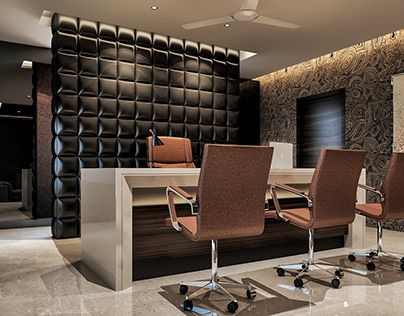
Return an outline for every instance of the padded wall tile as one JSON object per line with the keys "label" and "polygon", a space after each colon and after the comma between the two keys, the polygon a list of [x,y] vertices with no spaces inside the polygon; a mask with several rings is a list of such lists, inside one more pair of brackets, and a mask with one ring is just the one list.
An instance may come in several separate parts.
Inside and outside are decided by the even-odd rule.
{"label": "padded wall tile", "polygon": [[134,100],[135,98],[135,83],[133,82],[124,81],[120,80],[122,81],[118,81],[118,97],[119,99],[128,100]]}
{"label": "padded wall tile", "polygon": [[133,64],[134,62],[135,50],[134,52],[134,47],[135,46],[122,43],[118,43],[118,60],[129,63]]}
{"label": "padded wall tile", "polygon": [[185,75],[183,71],[176,70],[172,69],[170,69],[170,86],[183,88],[185,80],[184,79]]}
{"label": "padded wall tile", "polygon": [[153,124],[153,129],[156,133],[158,135],[168,135],[169,131],[169,124],[166,122],[160,122],[154,121]]}
{"label": "padded wall tile", "polygon": [[115,42],[99,39],[98,43],[99,57],[101,58],[115,60],[117,59],[117,43]]}
{"label": "padded wall tile", "polygon": [[98,142],[97,138],[93,137],[86,137],[84,136],[79,138],[79,150],[78,154],[81,158],[84,157],[93,157],[98,155]]}
{"label": "padded wall tile", "polygon": [[80,96],[79,99],[79,115],[82,116],[97,116],[99,111],[98,108],[98,99],[97,97],[87,96]]}
{"label": "padded wall tile", "polygon": [[117,77],[119,80],[130,81],[132,82],[135,81],[135,68],[133,62],[121,61],[119,61],[118,64],[118,75]]}
{"label": "padded wall tile", "polygon": [[77,126],[78,121],[76,116],[66,115],[58,115],[55,119],[53,123],[53,128],[55,135],[77,135],[78,129],[78,124]]}
{"label": "padded wall tile", "polygon": [[54,138],[53,151],[56,156],[76,156],[78,153],[78,140],[76,136],[58,136]]}
{"label": "padded wall tile", "polygon": [[56,94],[53,99],[53,113],[56,114],[67,114],[74,115],[78,113],[78,99],[79,99],[77,95],[70,95]]}
{"label": "padded wall tile", "polygon": [[170,87],[169,90],[170,99],[169,102],[171,104],[179,105],[183,105],[184,104],[185,96],[185,92],[183,88]]}
{"label": "padded wall tile", "polygon": [[117,136],[120,138],[134,138],[135,128],[134,130],[135,123],[133,119],[131,120],[126,119],[126,120],[123,119],[119,119],[118,122],[118,129]]}
{"label": "padded wall tile", "polygon": [[78,19],[78,33],[82,36],[86,36],[96,38],[98,34],[98,23],[96,22],[86,20],[82,19]]}
{"label": "padded wall tile", "polygon": [[117,99],[101,98],[99,98],[99,117],[108,118],[115,118],[117,115]]}
{"label": "padded wall tile", "polygon": [[118,27],[118,36],[117,40],[121,43],[123,43],[134,46],[133,45],[135,40],[135,31],[132,29],[130,29],[122,27]]}
{"label": "padded wall tile", "polygon": [[75,177],[79,172],[77,155],[72,157],[56,157],[53,163],[54,165],[53,171],[54,169],[54,175],[57,177],[63,176],[66,177]]}
{"label": "padded wall tile", "polygon": [[137,103],[136,101],[135,115],[135,119],[138,120],[146,120],[151,121],[152,119],[152,103],[146,102],[142,102],[138,101]]}
{"label": "padded wall tile", "polygon": [[57,238],[77,237],[80,233],[80,168],[147,167],[146,137],[150,136],[149,129],[153,129],[158,135],[167,135],[190,138],[195,163],[200,164],[205,143],[238,143],[239,89],[239,55],[238,51],[171,37],[76,18],[66,17],[56,14],[52,20],[53,89],[52,109],[54,116],[52,131],[54,135],[53,144],[53,208],[52,233]]}

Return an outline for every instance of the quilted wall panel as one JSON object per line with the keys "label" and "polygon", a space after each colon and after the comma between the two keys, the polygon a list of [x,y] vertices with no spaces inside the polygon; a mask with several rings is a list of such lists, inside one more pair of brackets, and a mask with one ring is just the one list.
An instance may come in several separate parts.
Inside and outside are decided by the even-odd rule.
{"label": "quilted wall panel", "polygon": [[239,51],[171,37],[55,14],[52,21],[53,83],[53,212],[52,232],[54,237],[61,238],[80,236],[80,168],[146,167],[146,140],[149,128],[155,129],[156,134],[191,138],[195,163],[200,164],[204,143],[239,143]]}

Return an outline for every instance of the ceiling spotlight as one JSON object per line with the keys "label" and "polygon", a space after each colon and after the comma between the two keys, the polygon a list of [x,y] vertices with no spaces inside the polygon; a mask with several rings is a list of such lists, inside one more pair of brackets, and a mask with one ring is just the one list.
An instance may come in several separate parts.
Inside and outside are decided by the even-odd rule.
{"label": "ceiling spotlight", "polygon": [[23,61],[21,65],[21,68],[26,69],[32,69],[32,61],[24,60]]}
{"label": "ceiling spotlight", "polygon": [[226,23],[225,22],[224,27],[230,27],[232,25],[230,23]]}
{"label": "ceiling spotlight", "polygon": [[159,9],[160,8],[156,5],[152,5],[151,7],[152,11],[153,9],[154,11]]}

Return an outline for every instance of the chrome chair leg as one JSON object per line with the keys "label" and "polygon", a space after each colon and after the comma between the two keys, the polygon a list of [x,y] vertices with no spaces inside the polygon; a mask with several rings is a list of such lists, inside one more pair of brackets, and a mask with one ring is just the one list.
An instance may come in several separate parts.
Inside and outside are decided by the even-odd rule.
{"label": "chrome chair leg", "polygon": [[[237,287],[245,289],[247,298],[253,299],[256,295],[255,289],[249,284],[244,284],[235,282],[225,281],[219,281],[218,272],[218,250],[217,246],[218,244],[217,240],[211,240],[211,279],[204,281],[203,280],[197,281],[184,281],[180,282],[180,286],[179,290],[181,294],[185,295],[185,300],[183,306],[184,310],[193,310],[193,304],[192,299],[206,293],[212,292],[216,292],[220,294],[224,295],[230,298],[231,302],[227,306],[228,311],[234,313],[238,309],[238,305],[237,300],[225,287]],[[189,289],[188,286],[197,287],[197,289],[191,293],[187,294]]]}

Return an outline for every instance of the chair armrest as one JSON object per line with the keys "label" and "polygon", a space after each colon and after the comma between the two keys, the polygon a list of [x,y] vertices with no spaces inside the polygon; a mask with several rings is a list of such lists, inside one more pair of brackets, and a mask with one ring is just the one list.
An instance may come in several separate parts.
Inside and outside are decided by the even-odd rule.
{"label": "chair armrest", "polygon": [[192,196],[189,193],[182,189],[176,186],[169,186],[166,190],[166,194],[168,207],[172,226],[178,231],[181,231],[182,229],[178,223],[176,210],[174,200],[174,195],[175,195],[187,202],[190,206],[191,211],[192,215],[197,215],[198,211],[198,207],[196,202]]}
{"label": "chair armrest", "polygon": [[379,190],[373,187],[363,184],[360,184],[359,182],[358,187],[358,188],[363,189],[367,191],[373,192],[374,193],[378,195],[380,199],[381,203],[382,202],[384,201],[384,197],[383,193],[379,191]]}
{"label": "chair armrest", "polygon": [[193,196],[181,188],[177,186],[171,185],[170,187],[169,185],[170,190],[174,191],[177,195],[189,200],[193,200]]}
{"label": "chair armrest", "polygon": [[311,198],[301,190],[296,189],[287,185],[274,183],[270,185],[270,191],[278,218],[288,222],[289,220],[285,218],[282,214],[282,210],[277,196],[276,191],[277,188],[282,189],[289,192],[297,195],[306,199],[308,204],[308,206],[310,209],[313,205]]}

